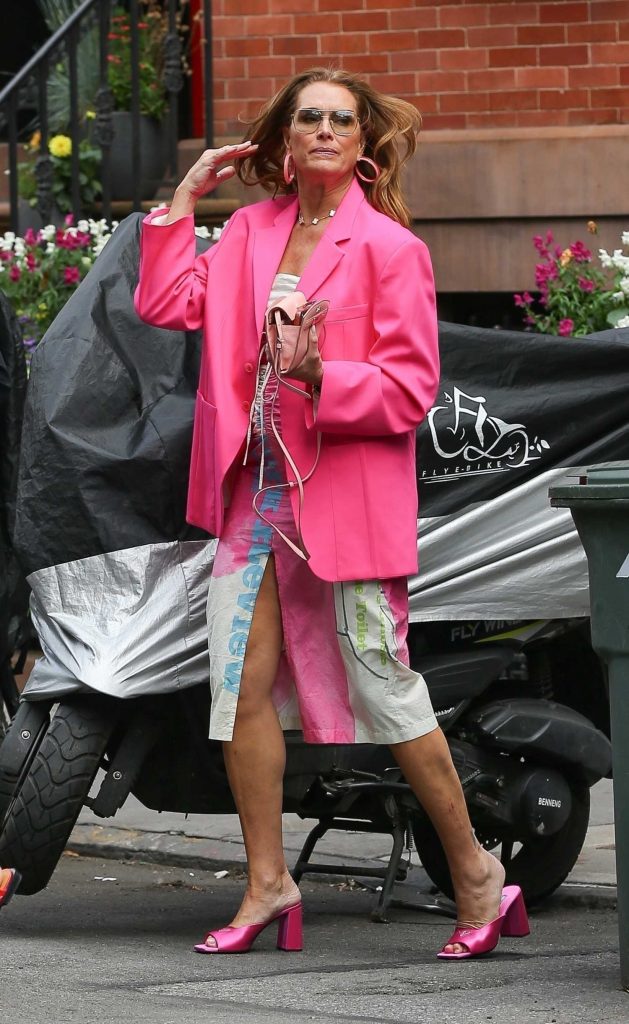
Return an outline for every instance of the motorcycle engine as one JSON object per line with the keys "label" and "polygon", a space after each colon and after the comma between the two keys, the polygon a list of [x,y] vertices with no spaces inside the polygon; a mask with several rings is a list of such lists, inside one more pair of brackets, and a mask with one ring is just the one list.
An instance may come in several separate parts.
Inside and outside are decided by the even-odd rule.
{"label": "motorcycle engine", "polygon": [[515,840],[537,836],[546,837],[559,831],[567,821],[572,811],[572,797],[569,785],[560,773],[551,768],[541,767],[524,763],[520,759],[495,754],[454,738],[450,743],[452,756],[463,787],[474,825],[502,835],[508,834]]}

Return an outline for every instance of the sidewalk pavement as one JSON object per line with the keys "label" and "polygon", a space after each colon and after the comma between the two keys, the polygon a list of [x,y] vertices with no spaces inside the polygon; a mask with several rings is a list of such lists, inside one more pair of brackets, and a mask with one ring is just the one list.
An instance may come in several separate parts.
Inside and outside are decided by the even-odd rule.
{"label": "sidewalk pavement", "polygon": [[[97,818],[87,807],[82,811],[67,848],[76,853],[110,859],[152,862],[193,869],[224,871],[244,866],[246,857],[237,815],[188,815],[148,810],[131,796],[113,819]],[[612,782],[602,779],[591,791],[591,810],[590,825],[582,852],[572,872],[557,894],[562,899],[592,906],[613,907],[616,901],[616,877]],[[313,859],[333,864],[356,864],[355,877],[360,878],[360,866],[380,866],[388,861],[391,844],[389,836],[364,833],[329,832],[317,845]],[[284,816],[284,837],[289,867],[293,866],[307,834],[317,823],[312,819],[303,820],[292,813]],[[429,891],[430,883],[414,851],[411,860],[415,868],[410,874],[414,887]]]}

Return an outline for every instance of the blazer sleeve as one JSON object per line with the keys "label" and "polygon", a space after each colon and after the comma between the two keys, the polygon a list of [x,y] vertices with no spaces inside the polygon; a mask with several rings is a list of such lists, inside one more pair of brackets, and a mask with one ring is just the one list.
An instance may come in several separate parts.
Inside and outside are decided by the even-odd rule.
{"label": "blazer sleeve", "polygon": [[433,274],[427,247],[418,238],[410,238],[391,255],[382,271],[374,297],[373,320],[376,339],[365,361],[330,360],[324,362],[324,377],[314,418],[311,402],[307,402],[307,426],[322,432],[374,436],[413,431],[425,417],[434,402],[439,381],[438,335]]}
{"label": "blazer sleeve", "polygon": [[160,209],[144,218],[141,229],[139,279],[134,298],[135,309],[141,319],[154,326],[184,331],[197,329],[202,327],[208,274],[212,263],[223,248],[244,229],[237,211],[231,216],[217,243],[197,257],[193,215],[185,216],[169,224],[157,223],[168,211]]}

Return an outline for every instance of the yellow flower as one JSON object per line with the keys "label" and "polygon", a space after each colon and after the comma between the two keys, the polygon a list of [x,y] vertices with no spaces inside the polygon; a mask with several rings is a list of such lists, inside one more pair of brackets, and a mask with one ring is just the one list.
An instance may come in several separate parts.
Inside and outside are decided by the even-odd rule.
{"label": "yellow flower", "polygon": [[41,133],[38,129],[32,135],[26,148],[30,150],[35,150],[39,149],[41,141]]}
{"label": "yellow flower", "polygon": [[59,157],[61,158],[70,156],[72,151],[72,141],[68,136],[62,135],[56,135],[51,138],[49,142],[49,152],[55,157]]}
{"label": "yellow flower", "polygon": [[90,110],[86,110],[85,116],[87,120],[92,120],[96,119],[96,113],[94,110],[88,109]]}
{"label": "yellow flower", "polygon": [[572,258],[572,253],[570,248],[566,248],[561,254],[559,260],[561,267],[565,267],[571,262]]}
{"label": "yellow flower", "polygon": [[596,234],[598,230],[597,223],[593,220],[587,221],[587,228],[588,232],[592,234]]}

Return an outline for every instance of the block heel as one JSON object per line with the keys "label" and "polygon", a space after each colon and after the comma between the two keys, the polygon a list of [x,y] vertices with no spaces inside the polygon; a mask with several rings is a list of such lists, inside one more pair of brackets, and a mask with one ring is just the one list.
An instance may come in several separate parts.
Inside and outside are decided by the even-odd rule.
{"label": "block heel", "polygon": [[501,930],[501,935],[505,937],[524,937],[530,934],[530,928],[526,909],[522,893],[518,886],[508,886],[502,892],[506,894],[510,890],[518,890],[517,894],[514,894],[513,902],[509,905],[504,917]]}
{"label": "block heel", "polygon": [[302,904],[287,909],[279,919],[278,926],[277,948],[286,951],[299,951],[303,949],[303,939]]}

